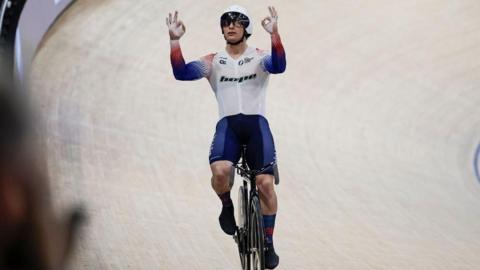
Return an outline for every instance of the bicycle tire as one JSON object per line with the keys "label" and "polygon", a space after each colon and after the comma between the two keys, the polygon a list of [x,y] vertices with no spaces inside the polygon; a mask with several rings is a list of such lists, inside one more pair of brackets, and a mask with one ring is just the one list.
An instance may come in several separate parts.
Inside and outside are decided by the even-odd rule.
{"label": "bicycle tire", "polygon": [[258,196],[253,196],[251,200],[251,216],[250,220],[251,224],[250,229],[250,245],[251,251],[250,256],[251,270],[265,270],[265,262],[264,239],[263,216],[262,217],[260,204]]}
{"label": "bicycle tire", "polygon": [[247,194],[247,190],[244,186],[240,186],[238,192],[238,198],[237,215],[236,219],[238,228],[245,228],[247,227],[246,218],[246,212],[247,208],[246,206],[248,202]]}
{"label": "bicycle tire", "polygon": [[247,259],[248,255],[247,250],[247,226],[245,212],[246,214],[247,196],[247,192],[245,186],[239,186],[238,198],[237,217],[238,224],[237,222],[238,229],[237,231],[238,249],[241,265],[243,270],[248,270],[247,265],[249,262]]}

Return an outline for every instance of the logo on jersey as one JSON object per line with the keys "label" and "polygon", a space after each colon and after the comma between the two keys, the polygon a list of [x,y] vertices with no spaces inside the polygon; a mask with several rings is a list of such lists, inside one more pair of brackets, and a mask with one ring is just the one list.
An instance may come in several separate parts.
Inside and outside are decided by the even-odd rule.
{"label": "logo on jersey", "polygon": [[247,57],[243,59],[238,62],[238,66],[239,64],[240,66],[244,64],[244,63],[246,64],[252,61],[250,60],[253,60],[253,57]]}
{"label": "logo on jersey", "polygon": [[223,65],[226,65],[226,60],[228,59],[224,57],[220,57],[219,63]]}
{"label": "logo on jersey", "polygon": [[257,74],[251,74],[253,75],[249,75],[238,78],[230,78],[223,76],[220,78],[220,82],[232,82],[232,81],[236,82],[238,81],[240,83],[247,80],[251,80],[256,78]]}

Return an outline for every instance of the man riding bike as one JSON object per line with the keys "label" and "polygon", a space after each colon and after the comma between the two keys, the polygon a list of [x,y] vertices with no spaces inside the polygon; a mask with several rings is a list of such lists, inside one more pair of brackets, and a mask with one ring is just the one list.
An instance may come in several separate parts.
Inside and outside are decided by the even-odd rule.
{"label": "man riding bike", "polygon": [[[278,18],[277,12],[274,7],[269,7],[270,15],[262,20],[262,26],[271,36],[271,53],[248,46],[246,42],[252,33],[252,22],[245,8],[235,5],[226,9],[219,20],[223,36],[227,43],[225,50],[202,57],[198,60],[186,64],[180,48],[179,40],[185,32],[185,26],[178,18],[178,12],[169,15],[166,21],[169,30],[171,49],[170,57],[174,75],[177,80],[196,80],[202,78],[207,78],[217,98],[220,118],[216,126],[216,130],[210,150],[209,160],[212,173],[211,183],[214,190],[222,202],[222,209],[219,219],[222,230],[229,235],[235,235],[236,225],[234,215],[234,209],[230,194],[231,187],[230,182],[233,167],[239,160],[242,145],[247,145],[247,163],[251,169],[257,170],[276,160],[274,141],[265,114],[265,100],[269,74],[276,74],[284,72],[286,65],[285,52],[279,35],[277,22]],[[273,234],[277,209],[277,198],[274,188],[274,181],[273,170],[269,169],[256,177],[256,183],[259,191],[265,234],[265,267],[272,269],[279,264],[279,258],[274,249],[273,242]]]}

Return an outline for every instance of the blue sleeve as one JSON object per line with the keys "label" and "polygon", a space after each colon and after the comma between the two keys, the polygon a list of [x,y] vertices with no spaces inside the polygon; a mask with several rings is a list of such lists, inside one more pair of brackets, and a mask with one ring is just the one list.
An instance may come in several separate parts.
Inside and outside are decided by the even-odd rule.
{"label": "blue sleeve", "polygon": [[208,76],[208,69],[207,65],[202,61],[198,61],[200,60],[190,62],[186,64],[183,57],[180,46],[178,41],[171,41],[171,51],[170,55],[172,68],[173,69],[174,77],[178,80],[186,81],[197,80],[204,77]]}
{"label": "blue sleeve", "polygon": [[263,63],[265,70],[272,74],[276,74],[285,72],[286,66],[286,55],[282,44],[280,38],[278,34],[273,34],[271,38],[272,40],[272,54],[264,57]]}
{"label": "blue sleeve", "polygon": [[200,79],[206,76],[207,70],[203,62],[199,61],[195,61],[185,64],[173,64],[172,62],[172,65],[174,76],[177,80],[187,81],[196,80]]}

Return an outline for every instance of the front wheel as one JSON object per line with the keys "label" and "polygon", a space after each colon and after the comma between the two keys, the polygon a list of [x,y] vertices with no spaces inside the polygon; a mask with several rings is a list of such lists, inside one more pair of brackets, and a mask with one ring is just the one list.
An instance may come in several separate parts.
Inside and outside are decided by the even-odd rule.
{"label": "front wheel", "polygon": [[264,261],[265,254],[264,249],[264,238],[263,217],[261,213],[260,203],[258,197],[254,196],[252,199],[251,211],[250,212],[251,217],[250,222],[250,245],[251,253],[250,261],[252,266],[251,269],[256,270],[265,270]]}
{"label": "front wheel", "polygon": [[242,270],[249,270],[249,255],[247,251],[247,228],[245,212],[247,201],[247,192],[244,186],[240,186],[239,189],[238,195],[237,218],[238,229],[237,232],[237,241],[240,260],[241,262]]}
{"label": "front wheel", "polygon": [[247,225],[246,218],[246,212],[247,208],[246,206],[248,198],[247,197],[247,191],[245,187],[243,186],[239,186],[238,198],[237,215],[236,220],[239,228],[241,228],[246,229]]}

